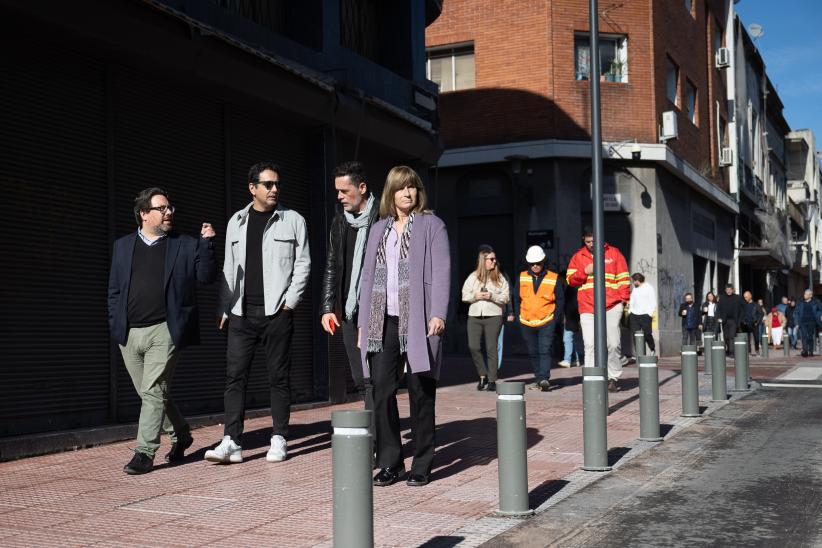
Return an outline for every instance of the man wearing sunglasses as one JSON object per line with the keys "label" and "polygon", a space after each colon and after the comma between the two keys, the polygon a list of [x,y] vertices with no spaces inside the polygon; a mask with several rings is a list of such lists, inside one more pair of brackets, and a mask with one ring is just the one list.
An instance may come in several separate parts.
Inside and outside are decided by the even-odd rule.
{"label": "man wearing sunglasses", "polygon": [[185,347],[199,343],[199,317],[196,299],[196,283],[211,283],[216,279],[217,271],[211,240],[216,234],[210,223],[202,223],[199,239],[172,231],[174,211],[166,192],[159,188],[149,188],[139,193],[134,202],[134,213],[138,230],[116,240],[113,249],[108,291],[108,315],[111,334],[120,347],[125,365],[141,401],[136,450],[133,457],[123,470],[130,475],[151,472],[155,454],[160,445],[161,431],[169,434],[172,444],[164,459],[171,463],[182,461],[185,451],[193,442],[188,425],[171,398],[170,384],[180,353]]}
{"label": "man wearing sunglasses", "polygon": [[261,162],[251,167],[248,176],[248,188],[252,198],[251,203],[230,217],[227,228],[222,284],[218,308],[218,324],[220,329],[227,329],[227,377],[224,395],[225,416],[224,437],[215,448],[206,452],[205,460],[218,463],[242,463],[241,437],[243,430],[246,390],[252,360],[259,341],[263,344],[270,387],[270,398],[273,429],[270,448],[266,456],[267,462],[278,462],[286,459],[286,440],[290,415],[290,394],[291,342],[293,331],[292,311],[298,304],[307,285],[310,269],[310,258],[305,219],[300,214],[279,204],[281,168],[271,162]]}

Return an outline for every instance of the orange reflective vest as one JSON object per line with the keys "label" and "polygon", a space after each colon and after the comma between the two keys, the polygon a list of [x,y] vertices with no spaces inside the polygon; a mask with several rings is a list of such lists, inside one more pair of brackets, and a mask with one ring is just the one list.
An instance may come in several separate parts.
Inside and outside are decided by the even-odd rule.
{"label": "orange reflective vest", "polygon": [[555,289],[558,277],[556,273],[547,270],[536,292],[534,290],[533,276],[526,270],[521,272],[519,280],[520,294],[519,320],[522,325],[529,327],[541,327],[554,319],[555,303]]}

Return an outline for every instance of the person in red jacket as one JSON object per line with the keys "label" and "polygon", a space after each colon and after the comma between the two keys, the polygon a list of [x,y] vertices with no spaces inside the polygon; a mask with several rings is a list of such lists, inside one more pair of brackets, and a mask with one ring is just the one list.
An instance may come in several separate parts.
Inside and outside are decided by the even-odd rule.
{"label": "person in red jacket", "polygon": [[[620,335],[620,322],[625,304],[630,298],[630,288],[631,282],[626,260],[617,248],[604,243],[606,319],[607,335],[609,391],[614,392],[619,391],[618,380],[622,373]],[[601,367],[599,364],[595,365],[594,336],[594,273],[593,254],[594,244],[593,231],[587,226],[583,232],[583,246],[571,258],[567,271],[567,281],[570,286],[578,288],[578,300],[581,328],[583,336],[586,365]]]}

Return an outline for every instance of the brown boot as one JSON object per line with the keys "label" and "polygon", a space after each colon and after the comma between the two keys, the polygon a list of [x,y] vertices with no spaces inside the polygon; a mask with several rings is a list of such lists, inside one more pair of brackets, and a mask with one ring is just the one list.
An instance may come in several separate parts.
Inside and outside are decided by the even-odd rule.
{"label": "brown boot", "polygon": [[617,392],[619,391],[619,387],[616,379],[610,379],[608,382],[608,391],[611,392]]}

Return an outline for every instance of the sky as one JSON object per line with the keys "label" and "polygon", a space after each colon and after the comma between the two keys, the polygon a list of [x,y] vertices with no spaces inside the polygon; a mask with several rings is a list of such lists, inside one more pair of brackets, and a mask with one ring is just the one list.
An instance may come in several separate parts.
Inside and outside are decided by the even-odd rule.
{"label": "sky", "polygon": [[783,113],[792,129],[810,128],[815,132],[818,148],[822,148],[822,0],[741,0],[734,6],[746,29],[752,23],[761,24],[765,33],[755,42],[766,64],[766,72],[776,88],[785,108]]}

